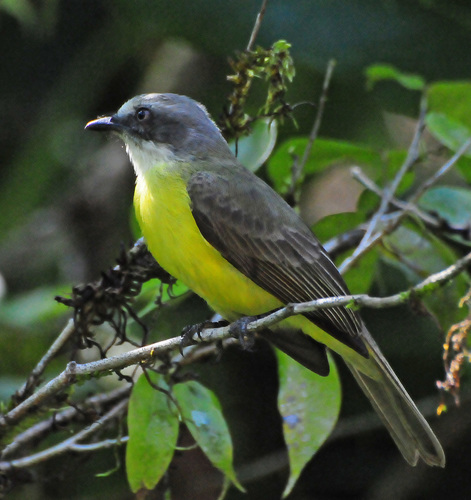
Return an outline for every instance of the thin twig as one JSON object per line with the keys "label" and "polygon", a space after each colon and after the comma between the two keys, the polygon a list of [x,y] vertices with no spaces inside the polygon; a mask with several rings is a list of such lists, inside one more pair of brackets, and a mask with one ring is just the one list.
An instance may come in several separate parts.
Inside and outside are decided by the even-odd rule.
{"label": "thin twig", "polygon": [[[418,206],[398,199],[393,196],[390,200],[390,204],[398,208],[414,214],[430,227],[434,228],[438,228],[442,225],[437,219],[428,213],[420,210]],[[374,193],[381,198],[385,195],[384,191],[370,178],[366,175],[360,167],[356,166],[351,169],[352,177],[362,184],[366,188]]]}
{"label": "thin twig", "polygon": [[76,452],[91,452],[114,447],[122,445],[128,442],[130,436],[125,436],[115,439],[108,439],[100,441],[95,443],[83,444],[73,443],[68,446],[68,450]]}
{"label": "thin twig", "polygon": [[61,454],[67,451],[73,450],[77,443],[101,430],[109,421],[120,416],[125,410],[128,404],[128,400],[124,400],[115,405],[114,407],[98,420],[86,428],[82,430],[68,439],[56,445],[35,454],[25,457],[9,461],[0,462],[0,470],[6,471],[15,468],[19,468],[30,467],[36,465]]}
{"label": "thin twig", "polygon": [[299,162],[295,161],[292,170],[292,174],[290,192],[294,196],[297,184],[311,153],[313,146],[318,135],[322,120],[327,99],[328,91],[333,73],[336,63],[332,58],[328,63],[324,79],[316,115],[314,121],[302,158]]}
{"label": "thin twig", "polygon": [[416,204],[425,191],[435,184],[438,180],[450,170],[471,146],[471,136],[459,149],[436,173],[421,184],[414,193],[412,197],[407,200],[406,205],[396,218],[389,223],[383,230],[372,235],[360,250],[360,245],[351,257],[347,258],[339,267],[340,272],[343,274],[355,264],[362,255],[366,253],[378,243],[386,235],[391,233],[399,226],[403,219],[413,211]]}
{"label": "thin twig", "polygon": [[261,26],[262,21],[265,13],[268,0],[263,0],[262,3],[260,10],[257,15],[255,23],[246,49],[248,51],[252,50],[254,44]]}
{"label": "thin twig", "polygon": [[419,157],[419,145],[425,126],[425,120],[427,105],[426,97],[424,93],[421,100],[419,117],[412,141],[408,151],[407,157],[389,187],[385,189],[378,209],[371,219],[364,236],[362,240],[351,256],[343,262],[341,271],[344,272],[363,254],[372,247],[372,243],[378,240],[376,230],[379,223],[386,212],[397,190],[405,175],[413,166]]}
{"label": "thin twig", "polygon": [[433,175],[424,181],[415,191],[412,197],[408,201],[408,203],[416,203],[425,192],[431,187],[453,167],[456,163],[467,151],[471,145],[471,136],[463,144],[453,156]]}
{"label": "thin twig", "polygon": [[65,327],[53,343],[45,355],[44,355],[30,374],[27,380],[14,396],[16,400],[23,400],[28,393],[32,392],[37,384],[39,379],[48,365],[70,338],[74,334],[75,330],[73,319],[70,319]]}
{"label": "thin twig", "polygon": [[[75,407],[69,407],[56,413],[52,416],[28,428],[23,432],[17,435],[13,441],[3,449],[0,458],[4,460],[13,455],[19,450],[24,449],[30,442],[37,442],[50,434],[53,430],[62,428],[81,415],[80,411]],[[91,396],[80,403],[80,410],[86,411],[91,408],[94,410],[99,411],[106,405],[110,404],[129,395],[131,388],[129,385],[123,385],[108,393]]]}
{"label": "thin twig", "polygon": [[[84,364],[70,362],[64,371],[40,389],[30,397],[5,415],[0,416],[0,429],[15,425],[28,416],[50,398],[63,391],[78,380],[121,369],[142,362],[148,362],[155,359],[157,355],[178,349],[181,345],[181,337],[175,337],[143,347],[115,356]],[[389,297],[377,298],[366,295],[354,295],[326,298],[298,304],[290,304],[262,318],[255,320],[247,325],[247,330],[252,333],[269,327],[291,316],[333,307],[345,306],[353,303],[361,307],[380,308],[393,307],[407,302],[412,295],[419,296],[429,292],[448,281],[461,272],[471,263],[471,252],[451,266],[440,272],[432,275],[409,290]],[[231,325],[222,327],[204,329],[199,335],[195,333],[193,340],[196,344],[202,342],[215,342],[223,340],[232,336]]]}

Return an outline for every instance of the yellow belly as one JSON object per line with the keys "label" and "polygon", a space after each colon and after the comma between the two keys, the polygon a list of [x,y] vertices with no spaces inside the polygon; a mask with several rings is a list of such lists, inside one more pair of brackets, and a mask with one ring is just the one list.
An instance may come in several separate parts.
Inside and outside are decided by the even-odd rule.
{"label": "yellow belly", "polygon": [[177,175],[166,175],[160,171],[155,170],[144,175],[138,176],[134,200],[138,220],[150,251],[163,268],[206,300],[211,307],[228,320],[232,320],[243,315],[257,315],[279,307],[281,303],[237,270],[227,261],[202,236],[193,218],[190,207],[190,201],[184,181]]}
{"label": "yellow belly", "polygon": [[[156,169],[137,177],[134,201],[138,220],[149,249],[161,266],[173,276],[185,284],[207,302],[211,308],[227,320],[232,321],[242,316],[263,314],[283,305],[280,301],[261,288],[231,265],[226,259],[203,238],[194,220],[190,207],[190,201],[184,181],[177,175],[169,175],[164,171]],[[348,359],[356,360],[355,364],[367,374],[372,368],[367,360],[319,328],[303,316],[294,316],[280,323],[277,327],[299,329]]]}

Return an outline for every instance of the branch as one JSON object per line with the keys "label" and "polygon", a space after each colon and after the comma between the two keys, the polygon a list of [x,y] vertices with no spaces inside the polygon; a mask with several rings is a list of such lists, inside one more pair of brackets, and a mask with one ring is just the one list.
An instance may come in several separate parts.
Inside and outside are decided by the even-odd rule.
{"label": "branch", "polygon": [[[181,348],[181,337],[175,337],[146,346],[115,356],[84,364],[70,362],[64,371],[11,411],[0,417],[0,429],[5,429],[20,422],[48,400],[80,379],[122,369],[131,365],[154,362],[159,355]],[[430,292],[449,281],[465,269],[471,262],[471,252],[441,272],[432,275],[407,291],[387,297],[379,298],[366,295],[353,295],[325,298],[304,303],[290,304],[263,317],[255,319],[246,325],[247,331],[251,333],[270,327],[291,316],[328,308],[346,306],[353,304],[360,307],[381,308],[394,307],[407,302],[414,296],[420,296]],[[200,334],[195,333],[192,340],[195,344],[221,341],[234,336],[234,328],[231,324],[223,327],[211,328],[205,328]]]}
{"label": "branch", "polygon": [[467,151],[471,145],[471,136],[463,144],[453,156],[432,176],[425,180],[418,188],[414,193],[412,197],[409,199],[409,203],[416,203],[425,192],[431,187],[453,167],[456,163]]}
{"label": "branch", "polygon": [[97,442],[96,443],[84,444],[73,443],[68,446],[68,450],[76,452],[91,452],[114,447],[119,446],[128,442],[130,436],[125,436],[115,439],[108,439]]}
{"label": "branch", "polygon": [[303,156],[300,162],[295,161],[293,166],[290,190],[289,195],[294,196],[297,184],[311,153],[314,143],[317,138],[322,121],[324,111],[327,100],[327,96],[330,83],[336,63],[332,58],[328,63],[323,83],[322,91],[319,100],[318,108]]}
{"label": "branch", "polygon": [[345,272],[366,252],[384,235],[375,231],[380,221],[386,212],[401,182],[406,174],[412,167],[419,158],[419,144],[425,127],[426,107],[426,98],[424,93],[421,100],[420,113],[413,139],[409,148],[407,156],[405,160],[392,182],[389,188],[385,189],[380,205],[376,213],[372,217],[362,240],[351,256],[345,260],[340,268],[341,272]]}
{"label": "branch", "polygon": [[253,47],[253,45],[260,29],[263,18],[265,13],[268,0],[263,0],[260,10],[257,15],[256,19],[250,38],[246,49],[247,51],[251,51]]}
{"label": "branch", "polygon": [[38,384],[40,378],[47,366],[58,353],[75,332],[74,322],[71,318],[65,327],[43,357],[32,371],[23,386],[15,393],[14,398],[15,401],[22,401],[31,394],[34,389]]}
{"label": "branch", "polygon": [[354,265],[360,257],[374,246],[386,235],[394,231],[405,217],[414,211],[416,204],[424,192],[434,185],[437,181],[447,173],[466,152],[471,145],[471,136],[448,161],[432,176],[424,181],[418,188],[407,202],[404,208],[388,225],[384,227],[382,231],[377,232],[366,241],[366,236],[363,238],[364,244],[360,244],[351,257],[347,258],[339,267],[340,272],[343,274]]}
{"label": "branch", "polygon": [[9,461],[0,462],[0,470],[7,471],[16,468],[22,468],[34,466],[65,452],[74,450],[78,442],[88,437],[102,429],[109,421],[122,415],[126,409],[129,401],[127,399],[118,403],[114,407],[98,420],[88,427],[79,432],[70,438],[56,445],[35,454],[25,457]]}
{"label": "branch", "polygon": [[[428,213],[421,210],[414,204],[400,200],[394,197],[390,198],[390,204],[404,211],[412,213],[422,220],[426,225],[432,228],[437,229],[441,227],[442,223]],[[375,182],[366,175],[360,167],[354,166],[351,170],[352,177],[359,182],[366,188],[376,194],[379,198],[383,198],[385,195],[385,191],[380,188]]]}
{"label": "branch", "polygon": [[52,416],[28,428],[23,432],[17,435],[11,443],[5,447],[0,455],[0,458],[4,460],[13,455],[19,450],[23,449],[32,442],[36,443],[43,439],[55,430],[60,429],[71,422],[87,414],[88,410],[92,409],[97,413],[101,413],[104,407],[113,403],[129,395],[131,388],[129,385],[124,385],[108,393],[94,395],[80,403],[80,407],[69,407],[56,413]]}

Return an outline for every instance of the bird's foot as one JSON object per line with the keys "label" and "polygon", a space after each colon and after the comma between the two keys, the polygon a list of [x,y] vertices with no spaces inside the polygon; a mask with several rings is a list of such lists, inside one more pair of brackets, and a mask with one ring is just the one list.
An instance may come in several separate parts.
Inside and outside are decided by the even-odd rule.
{"label": "bird's foot", "polygon": [[239,319],[230,324],[230,332],[231,336],[237,339],[245,350],[250,350],[253,348],[255,341],[255,333],[248,331],[248,326],[254,321],[260,318],[260,316],[247,316]]}
{"label": "bird's foot", "polygon": [[198,342],[194,340],[195,333],[199,339],[202,340],[201,334],[204,329],[211,328],[216,328],[228,325],[228,322],[224,320],[215,322],[207,321],[199,323],[193,325],[189,325],[183,328],[181,334],[180,352],[183,354],[183,348],[188,346],[197,344]]}

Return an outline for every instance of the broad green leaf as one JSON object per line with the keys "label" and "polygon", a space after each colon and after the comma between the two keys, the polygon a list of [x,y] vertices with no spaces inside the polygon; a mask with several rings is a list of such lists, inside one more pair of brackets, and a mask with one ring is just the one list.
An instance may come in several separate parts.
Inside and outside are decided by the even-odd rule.
{"label": "broad green leaf", "polygon": [[[427,114],[426,123],[432,134],[441,142],[454,151],[456,151],[471,135],[471,115],[469,111],[471,108],[471,81],[457,81],[453,82],[439,82],[431,85],[427,92],[429,113]],[[468,149],[467,156],[471,156],[471,152]]]}
{"label": "broad green leaf", "polygon": [[376,266],[379,256],[378,249],[374,248],[360,258],[358,262],[349,269],[343,276],[352,294],[357,294],[368,293],[374,280],[376,272]]}
{"label": "broad green leaf", "polygon": [[214,466],[223,472],[227,478],[231,480],[238,489],[245,491],[236,476],[233,466],[233,451],[232,440],[226,422],[222,413],[219,401],[213,392],[195,381],[189,381],[174,386],[174,393],[180,407],[184,421],[196,442]]}
{"label": "broad green leaf", "polygon": [[324,243],[331,239],[358,227],[364,220],[363,215],[357,212],[345,212],[325,216],[314,225],[313,230],[316,235],[321,242]]}
{"label": "broad green leaf", "polygon": [[[443,113],[431,112],[426,115],[426,123],[429,130],[434,135],[436,139],[453,151],[457,151],[471,136],[471,128]],[[471,154],[470,148],[463,154],[469,158]]]}
{"label": "broad green leaf", "polygon": [[[383,239],[383,249],[389,249],[393,254],[389,257],[385,254],[382,258],[390,258],[394,261],[399,271],[399,268],[412,286],[432,274],[440,271],[454,263],[457,257],[449,247],[429,233],[424,234],[411,225],[404,225]],[[466,292],[468,284],[465,276],[461,274],[445,287],[434,290],[431,294],[424,296],[423,301],[435,315],[444,329],[448,329],[449,325],[461,319],[463,312],[459,310],[457,305],[461,298]],[[400,255],[399,259],[393,256]]]}
{"label": "broad green leaf", "polygon": [[[126,451],[126,469],[128,481],[132,491],[136,492],[143,488],[150,490],[154,488],[168,469],[174,453],[177,442],[179,425],[178,415],[175,406],[166,394],[151,387],[144,375],[141,375],[134,386],[130,397],[128,415],[128,423],[129,439]],[[163,377],[154,373],[148,373],[153,383],[162,387],[168,389]]]}
{"label": "broad green leaf", "polygon": [[[452,228],[458,230],[466,231],[469,227],[471,208],[471,190],[467,188],[444,186],[429,189],[420,199],[418,204],[420,208],[438,215],[442,219]],[[462,245],[471,246],[469,239],[460,232],[456,233],[451,232],[446,236],[451,240],[456,241]]]}
{"label": "broad green leaf", "polygon": [[41,9],[37,6],[35,6],[26,0],[3,0],[0,4],[0,11],[4,11],[17,19],[18,21],[26,26],[33,27],[37,24],[39,24],[39,22],[37,10]]}
{"label": "broad green leaf", "polygon": [[306,464],[318,450],[330,434],[338,418],[341,402],[341,387],[334,361],[329,358],[331,370],[329,376],[321,377],[303,367],[281,351],[277,350],[280,384],[278,399],[279,410],[283,420],[283,429],[285,441],[287,445],[290,464],[290,476],[283,495],[285,497],[289,494]]}
{"label": "broad green leaf", "polygon": [[425,81],[421,76],[413,74],[405,73],[393,66],[388,64],[378,64],[369,66],[366,70],[367,83],[367,87],[370,91],[376,83],[380,81],[393,80],[403,87],[410,90],[423,90],[425,86]]}
{"label": "broad green leaf", "polygon": [[[318,138],[315,142],[304,168],[303,175],[309,175],[320,172],[333,165],[351,165],[372,166],[376,167],[380,165],[381,159],[379,153],[367,147],[358,145],[344,141],[332,140]],[[268,173],[273,183],[276,190],[285,193],[290,184],[294,159],[301,160],[308,142],[308,138],[295,138],[284,142],[275,152],[269,160],[268,169]]]}
{"label": "broad green leaf", "polygon": [[230,146],[231,150],[237,157],[240,163],[247,167],[250,170],[254,172],[268,159],[275,145],[277,136],[277,124],[276,120],[267,119],[258,120],[253,126],[251,134],[240,138],[236,141],[231,141]]}
{"label": "broad green leaf", "polygon": [[471,184],[471,155],[469,156],[463,156],[459,158],[454,167],[461,175],[466,182],[467,184]]}
{"label": "broad green leaf", "polygon": [[471,189],[467,188],[446,186],[439,186],[428,190],[420,199],[418,204],[421,209],[438,214],[440,218],[446,220],[449,225],[460,228],[469,228],[471,209]]}
{"label": "broad green leaf", "polygon": [[11,298],[6,297],[2,301],[0,308],[0,322],[7,323],[12,326],[19,327],[23,327],[54,319],[63,315],[66,310],[63,305],[57,303],[53,298],[57,295],[67,295],[70,291],[70,286],[62,287],[45,287],[33,289]]}
{"label": "broad green leaf", "polygon": [[471,130],[471,115],[469,111],[471,108],[471,81],[451,81],[449,82],[438,82],[433,84],[428,88],[427,95],[427,100],[428,108],[431,112],[444,114],[450,119],[460,123]]}
{"label": "broad green leaf", "polygon": [[361,194],[358,201],[357,206],[357,211],[363,215],[364,220],[367,220],[372,213],[379,207],[380,201],[378,195],[369,190],[364,190]]}

